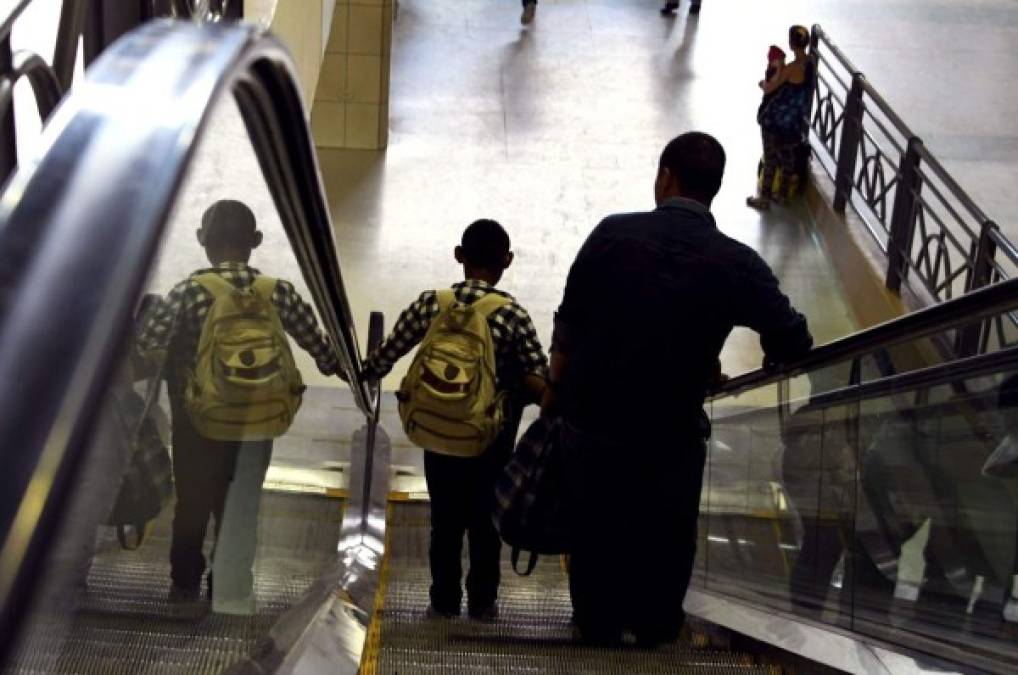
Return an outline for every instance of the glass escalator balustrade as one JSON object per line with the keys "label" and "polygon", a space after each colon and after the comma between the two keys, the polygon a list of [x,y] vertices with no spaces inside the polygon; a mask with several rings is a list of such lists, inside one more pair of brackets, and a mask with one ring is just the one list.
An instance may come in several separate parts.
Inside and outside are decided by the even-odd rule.
{"label": "glass escalator balustrade", "polygon": [[1014,355],[1004,351],[953,364],[936,355],[934,336],[898,344],[863,357],[858,366],[817,369],[732,396],[717,396],[709,407],[714,428],[705,475],[696,584],[705,589],[928,653],[963,653],[966,661],[998,673],[1018,668],[1018,592],[1015,588],[1018,501],[1018,443],[1018,380]]}
{"label": "glass escalator balustrade", "polygon": [[249,657],[271,628],[335,562],[349,486],[352,436],[366,424],[348,387],[334,374],[339,366],[335,344],[324,334],[320,318],[233,99],[227,98],[215,109],[174,207],[161,251],[133,323],[123,327],[124,350],[116,376],[105,392],[99,424],[75,481],[55,545],[47,554],[43,578],[18,642],[1,668],[5,672],[102,672],[218,673]]}

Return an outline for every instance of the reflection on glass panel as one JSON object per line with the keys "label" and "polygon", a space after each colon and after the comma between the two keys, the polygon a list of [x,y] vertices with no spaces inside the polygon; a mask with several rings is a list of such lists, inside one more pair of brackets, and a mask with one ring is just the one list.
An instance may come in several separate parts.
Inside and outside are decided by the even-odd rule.
{"label": "reflection on glass panel", "polygon": [[[1018,650],[1011,639],[1018,617],[1008,618],[1008,601],[1013,591],[1015,567],[1015,525],[1014,476],[1018,475],[1018,455],[1008,455],[1010,409],[1003,376],[950,382],[939,386],[863,402],[860,423],[868,438],[860,478],[869,503],[860,503],[859,535],[874,543],[865,551],[872,559],[882,552],[888,564],[876,566],[876,574],[856,577],[856,629],[882,632],[890,626],[936,640],[960,643],[972,649],[993,651],[997,658],[1018,659]],[[999,448],[1002,461],[996,468],[989,458]]]}
{"label": "reflection on glass panel", "polygon": [[777,405],[766,403],[766,394],[754,401],[746,400],[747,405],[737,406],[730,402],[722,411],[715,401],[713,434],[710,445],[707,493],[708,515],[706,526],[706,583],[709,588],[723,588],[725,592],[753,597],[782,598],[787,596],[788,580],[793,566],[796,537],[787,495],[781,479],[781,460],[784,448],[781,433],[782,413]]}
{"label": "reflection on glass panel", "polygon": [[853,523],[855,500],[855,440],[851,407],[816,408],[806,405],[783,422],[784,453],[782,459],[782,477],[797,533],[792,572],[789,581],[790,598],[795,611],[812,617],[842,623],[850,616],[851,593],[845,577],[851,572],[848,564],[853,543]]}
{"label": "reflection on glass panel", "polygon": [[8,667],[53,672],[220,672],[244,657],[336,557],[351,437],[364,421],[343,383],[333,376],[338,365],[334,346],[324,333],[233,101],[229,99],[216,113],[177,203],[148,295],[140,300],[136,326],[124,326],[128,351],[119,375],[107,391],[105,411],[82,472],[57,553],[53,553],[32,621]]}

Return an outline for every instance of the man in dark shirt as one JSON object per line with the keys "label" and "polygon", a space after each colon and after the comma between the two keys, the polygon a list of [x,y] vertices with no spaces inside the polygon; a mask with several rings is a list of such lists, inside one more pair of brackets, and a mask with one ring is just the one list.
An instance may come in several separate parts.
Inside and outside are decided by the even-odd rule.
{"label": "man in dark shirt", "polygon": [[725,162],[724,148],[710,135],[691,131],[671,141],[662,154],[655,186],[656,211],[609,216],[595,228],[574,260],[556,319],[549,394],[545,401],[545,414],[560,413],[565,421],[564,445],[571,462],[570,495],[574,513],[570,584],[576,623],[584,639],[615,643],[627,629],[644,645],[675,639],[684,620],[682,605],[693,564],[701,483],[709,425],[701,405],[719,374],[718,357],[733,326],[746,326],[759,332],[766,362],[780,362],[804,355],[813,343],[804,317],[793,309],[767,264],[750,248],[720,233],[708,208],[721,185]]}

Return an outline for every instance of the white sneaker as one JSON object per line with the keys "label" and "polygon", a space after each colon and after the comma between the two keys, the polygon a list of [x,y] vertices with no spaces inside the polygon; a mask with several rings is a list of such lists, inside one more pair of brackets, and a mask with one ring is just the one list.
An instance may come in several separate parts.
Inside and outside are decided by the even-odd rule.
{"label": "white sneaker", "polygon": [[1004,621],[1011,623],[1018,623],[1018,575],[1012,576],[1012,585],[1010,594],[1004,606],[1002,614]]}
{"label": "white sneaker", "polygon": [[529,2],[524,5],[523,12],[521,16],[521,23],[525,25],[532,23],[536,15],[537,3],[535,2]]}
{"label": "white sneaker", "polygon": [[1005,621],[1011,623],[1018,623],[1018,600],[1010,597],[1003,608],[1002,616]]}

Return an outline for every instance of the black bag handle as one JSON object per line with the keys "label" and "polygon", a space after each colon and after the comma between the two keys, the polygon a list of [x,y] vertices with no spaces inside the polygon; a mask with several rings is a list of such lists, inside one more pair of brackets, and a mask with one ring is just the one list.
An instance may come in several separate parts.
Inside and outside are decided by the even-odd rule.
{"label": "black bag handle", "polygon": [[529,557],[525,571],[520,572],[519,567],[519,562],[521,551],[519,547],[513,546],[511,553],[511,562],[513,570],[518,576],[529,576],[535,568],[538,561],[538,554],[534,551],[529,552]]}

